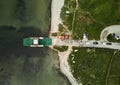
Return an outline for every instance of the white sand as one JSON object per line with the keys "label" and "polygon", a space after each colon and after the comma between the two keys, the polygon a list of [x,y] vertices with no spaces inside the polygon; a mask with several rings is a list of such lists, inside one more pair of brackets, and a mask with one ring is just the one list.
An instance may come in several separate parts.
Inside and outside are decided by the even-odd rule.
{"label": "white sand", "polygon": [[60,15],[62,6],[64,5],[64,0],[52,0],[52,6],[51,4],[52,9],[51,7],[51,14],[52,12],[51,17],[51,32],[58,32],[58,26],[61,22]]}
{"label": "white sand", "polygon": [[60,63],[60,69],[63,74],[68,78],[72,85],[79,85],[76,80],[73,76],[72,74],[67,60],[68,60],[69,54],[71,53],[72,49],[70,46],[69,49],[67,51],[63,52],[58,52]]}
{"label": "white sand", "polygon": [[[83,84],[78,84],[76,80],[73,76],[72,74],[67,60],[68,60],[69,54],[71,53],[72,49],[69,45],[69,49],[67,51],[63,52],[58,52],[60,63],[60,69],[63,74],[68,78],[72,85],[81,85]],[[52,3],[51,12],[52,10],[51,15],[51,29],[50,33],[58,32],[58,26],[61,22],[60,16],[61,8],[62,8],[64,4],[64,0],[52,0]],[[49,37],[54,38],[52,36]]]}

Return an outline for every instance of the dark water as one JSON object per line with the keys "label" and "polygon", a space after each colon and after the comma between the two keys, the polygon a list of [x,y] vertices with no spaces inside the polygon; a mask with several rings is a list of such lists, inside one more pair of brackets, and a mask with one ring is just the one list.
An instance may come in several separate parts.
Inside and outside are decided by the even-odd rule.
{"label": "dark water", "polygon": [[47,47],[43,48],[34,48],[24,47],[22,44],[22,39],[26,37],[35,36],[48,36],[50,23],[50,4],[51,0],[0,0],[0,47],[0,85],[68,85],[68,83],[66,79],[61,75],[60,74],[58,69],[59,65],[57,54],[48,48]]}

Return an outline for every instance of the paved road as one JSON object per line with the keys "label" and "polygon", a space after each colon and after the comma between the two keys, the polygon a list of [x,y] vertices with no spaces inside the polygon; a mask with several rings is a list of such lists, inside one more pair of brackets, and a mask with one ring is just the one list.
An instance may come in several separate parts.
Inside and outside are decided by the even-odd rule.
{"label": "paved road", "polygon": [[[85,39],[81,40],[69,40],[65,39],[67,40],[62,40],[58,38],[52,38],[52,45],[53,45],[64,46],[62,45],[66,46],[70,46],[83,47],[90,47],[101,48],[116,49],[120,50],[120,43],[108,42],[112,44],[110,45],[105,44],[108,43],[107,38],[107,36],[111,33],[120,33],[120,24],[119,26],[113,25],[115,26],[111,26],[104,29],[101,33],[100,39],[102,39],[98,41],[94,40],[89,40]],[[61,68],[62,72],[66,75],[73,85],[79,85],[76,83],[76,79],[75,81],[74,78],[71,74],[67,65],[69,64],[64,63],[68,60],[64,58],[67,58],[62,56],[68,56],[69,54],[68,53],[70,52],[67,52],[62,54],[61,52],[61,55],[59,54],[60,57],[59,57],[61,64],[60,62],[60,66],[63,66]],[[92,44],[95,42],[99,43],[97,44]]]}
{"label": "paved road", "polygon": [[111,25],[113,26],[109,26],[102,30],[100,37],[101,41],[108,41],[107,38],[108,35],[112,33],[120,33],[120,25]]}
{"label": "paved road", "polygon": [[[108,42],[100,41],[90,40],[86,41],[76,40],[67,40],[55,39],[51,39],[53,40],[53,44],[51,45],[56,45],[60,46],[64,45],[66,46],[70,45],[68,46],[82,47],[89,47],[102,48],[115,49],[119,49],[120,51],[120,43],[118,43],[110,42],[113,44],[109,45],[104,44],[102,43],[106,43]],[[93,44],[93,42],[98,42],[98,44]]]}
{"label": "paved road", "polygon": [[[115,49],[119,49],[120,51],[120,43],[110,42],[108,42],[112,44],[110,45],[105,44],[108,43],[107,38],[107,36],[111,33],[120,33],[120,25],[115,25],[107,27],[101,32],[100,39],[102,39],[98,41],[92,40],[82,40],[84,41],[80,40],[63,40],[56,38],[52,38],[52,45],[64,46],[62,45],[66,46],[70,45],[69,46],[84,47],[89,47],[102,48]],[[93,44],[93,42],[98,42],[98,44]]]}

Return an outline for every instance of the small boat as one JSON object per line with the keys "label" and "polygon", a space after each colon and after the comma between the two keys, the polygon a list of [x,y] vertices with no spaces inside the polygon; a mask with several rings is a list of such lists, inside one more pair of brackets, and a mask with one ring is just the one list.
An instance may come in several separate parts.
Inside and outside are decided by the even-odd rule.
{"label": "small boat", "polygon": [[52,45],[52,39],[51,38],[43,37],[31,37],[27,38],[24,38],[23,40],[23,44],[24,46],[33,47],[43,47],[47,46]]}

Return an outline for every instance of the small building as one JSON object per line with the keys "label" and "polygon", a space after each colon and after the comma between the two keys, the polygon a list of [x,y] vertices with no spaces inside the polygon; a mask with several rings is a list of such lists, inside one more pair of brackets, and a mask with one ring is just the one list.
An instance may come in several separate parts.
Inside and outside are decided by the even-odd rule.
{"label": "small building", "polygon": [[65,39],[69,39],[69,35],[62,35],[58,37],[63,40]]}
{"label": "small building", "polygon": [[84,33],[83,35],[83,39],[88,39],[88,34]]}

